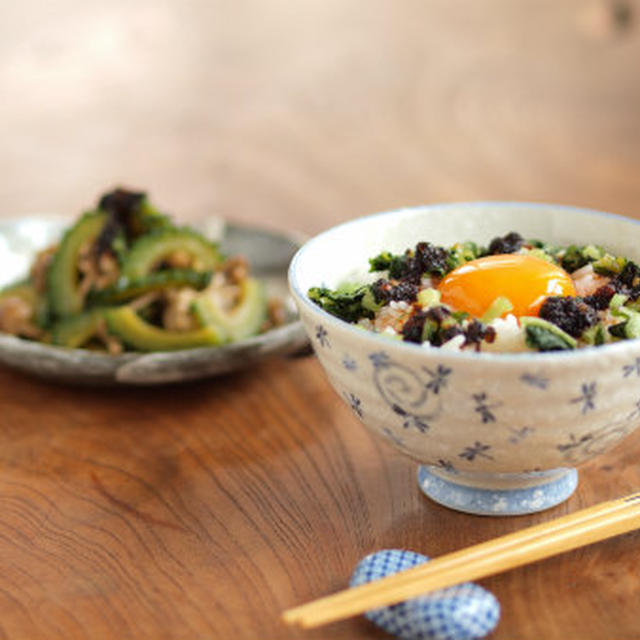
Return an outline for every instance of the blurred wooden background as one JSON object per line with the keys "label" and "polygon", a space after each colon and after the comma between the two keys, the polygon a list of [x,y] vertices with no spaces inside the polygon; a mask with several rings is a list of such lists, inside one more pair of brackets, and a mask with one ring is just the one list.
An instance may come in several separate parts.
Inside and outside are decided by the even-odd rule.
{"label": "blurred wooden background", "polygon": [[[61,212],[74,215],[117,182],[145,190],[183,221],[216,212],[234,220],[312,233],[357,215],[411,204],[482,199],[553,201],[610,210],[640,218],[640,0],[270,0],[111,0],[3,1],[0,13],[0,216]],[[414,465],[369,435],[332,391],[313,358],[265,363],[258,370],[166,391],[95,391],[53,386],[3,369],[0,373],[0,639],[73,638],[383,638],[361,618],[308,634],[282,628],[277,619],[280,610],[342,586],[356,562],[373,549],[396,545],[438,555],[638,488],[640,435],[582,469],[580,490],[553,513],[507,520],[474,518],[444,510],[418,494]],[[485,581],[503,604],[503,619],[492,638],[510,640],[638,640],[638,538],[627,537]]]}
{"label": "blurred wooden background", "polygon": [[480,0],[308,0],[170,1],[25,0],[19,3],[3,3],[0,25],[0,212],[22,213],[51,210],[77,212],[107,186],[119,181],[149,190],[180,215],[192,217],[215,211],[228,217],[313,232],[353,216],[407,204],[476,199],[518,199],[570,203],[640,215],[640,4],[635,0]]}

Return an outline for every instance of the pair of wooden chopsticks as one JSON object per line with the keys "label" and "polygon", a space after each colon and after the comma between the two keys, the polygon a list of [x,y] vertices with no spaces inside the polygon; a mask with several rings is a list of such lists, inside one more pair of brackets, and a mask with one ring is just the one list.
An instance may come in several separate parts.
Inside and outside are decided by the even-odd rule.
{"label": "pair of wooden chopsticks", "polygon": [[428,563],[367,584],[343,591],[285,611],[282,617],[286,623],[311,628],[346,618],[373,609],[413,598],[434,590],[499,573],[640,528],[640,492],[622,498],[602,503],[575,513],[437,558]]}

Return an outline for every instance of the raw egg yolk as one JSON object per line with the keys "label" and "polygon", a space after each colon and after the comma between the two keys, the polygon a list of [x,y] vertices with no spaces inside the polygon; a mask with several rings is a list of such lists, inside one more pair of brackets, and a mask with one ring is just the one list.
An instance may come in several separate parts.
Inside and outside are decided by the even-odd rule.
{"label": "raw egg yolk", "polygon": [[513,306],[511,313],[517,316],[538,316],[539,309],[547,296],[575,296],[576,292],[571,278],[565,270],[542,259],[528,255],[514,254],[501,254],[480,258],[469,262],[457,268],[445,276],[438,287],[441,293],[441,301],[459,311],[465,311],[476,317],[481,317],[498,296],[507,297]]}

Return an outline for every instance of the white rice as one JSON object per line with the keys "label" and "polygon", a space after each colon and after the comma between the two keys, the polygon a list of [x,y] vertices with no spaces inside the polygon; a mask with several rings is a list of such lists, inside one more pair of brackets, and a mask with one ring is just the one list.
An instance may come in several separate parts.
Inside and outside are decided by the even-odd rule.
{"label": "white rice", "polygon": [[463,350],[462,346],[465,341],[465,336],[461,334],[458,334],[440,346],[440,349],[447,351],[458,351]]}
{"label": "white rice", "polygon": [[514,314],[509,314],[504,318],[499,318],[488,324],[495,330],[496,334],[495,340],[491,343],[487,342],[483,342],[481,346],[481,351],[494,352],[520,352],[532,350],[526,345],[525,338],[525,333]]}
{"label": "white rice", "polygon": [[392,329],[395,334],[399,334],[405,322],[408,318],[413,308],[408,303],[401,301],[400,302],[392,301],[381,309],[377,314],[373,321],[374,330],[380,333],[387,332],[388,329]]}

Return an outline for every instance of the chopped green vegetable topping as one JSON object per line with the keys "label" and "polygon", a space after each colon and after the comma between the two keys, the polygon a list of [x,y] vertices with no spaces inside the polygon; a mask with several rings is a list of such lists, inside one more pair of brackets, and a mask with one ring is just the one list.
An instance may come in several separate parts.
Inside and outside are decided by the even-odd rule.
{"label": "chopped green vegetable topping", "polygon": [[558,259],[558,255],[563,250],[559,247],[538,239],[530,239],[527,243],[535,249],[541,250],[548,255],[553,256],[557,262]]}
{"label": "chopped green vegetable topping", "polygon": [[[464,311],[455,311],[453,312],[452,312],[450,317],[458,324],[459,324],[463,323],[466,319],[470,318],[470,314],[468,312]],[[446,324],[446,320],[445,322],[442,324]]]}
{"label": "chopped green vegetable topping", "polygon": [[521,317],[520,321],[525,330],[525,340],[528,347],[542,352],[549,351],[569,350],[577,348],[577,341],[571,336],[555,325],[547,321],[537,317]]}
{"label": "chopped green vegetable topping", "polygon": [[608,330],[611,336],[622,339],[626,339],[626,322],[623,322],[616,324],[609,327]]}
{"label": "chopped green vegetable topping", "polygon": [[605,329],[603,325],[599,323],[588,329],[582,334],[581,339],[583,341],[588,345],[599,346],[606,342],[606,333]]}
{"label": "chopped green vegetable topping", "polygon": [[437,289],[427,288],[422,290],[418,293],[417,300],[421,307],[426,308],[434,306],[440,304],[441,294]]}
{"label": "chopped green vegetable topping", "polygon": [[[335,290],[324,287],[316,287],[309,289],[308,294],[309,298],[319,306],[329,313],[339,318],[348,322],[355,322],[362,318],[369,318],[373,316],[373,311],[364,305],[371,306],[372,302],[377,305],[373,299],[371,288],[365,284],[364,286],[344,286]],[[367,293],[368,293],[366,301],[364,300]]]}
{"label": "chopped green vegetable topping", "polygon": [[615,294],[611,299],[609,303],[609,307],[614,315],[621,315],[618,313],[628,299],[628,296],[621,294]]}
{"label": "chopped green vegetable topping", "polygon": [[486,254],[486,249],[482,249],[474,242],[463,242],[454,244],[449,251],[449,262],[451,270],[452,270],[472,260],[474,260]]}
{"label": "chopped green vegetable topping", "polygon": [[513,310],[513,305],[509,299],[503,296],[499,296],[492,303],[480,319],[485,325]]}
{"label": "chopped green vegetable topping", "polygon": [[436,341],[436,334],[438,333],[439,327],[438,322],[432,319],[427,319],[424,325],[422,335],[422,342],[428,342],[432,344]]}
{"label": "chopped green vegetable topping", "polygon": [[389,271],[389,277],[396,279],[400,278],[406,273],[407,267],[407,256],[395,255],[387,251],[382,253],[375,257],[369,260],[370,266],[370,272]]}
{"label": "chopped green vegetable topping", "polygon": [[574,245],[570,245],[562,254],[560,260],[561,265],[567,272],[571,273],[591,262],[598,260],[604,256],[605,252],[603,248],[593,245],[580,246]]}
{"label": "chopped green vegetable topping", "polygon": [[365,287],[365,291],[362,300],[362,307],[366,310],[371,312],[375,314],[383,305],[383,303],[377,301],[373,291],[371,287]]}
{"label": "chopped green vegetable topping", "polygon": [[521,251],[527,255],[541,259],[553,264],[557,264],[557,260],[555,256],[542,249],[538,248],[533,248],[531,249],[524,249]]}
{"label": "chopped green vegetable topping", "polygon": [[[610,308],[613,316],[626,318],[624,322],[612,326],[609,329],[610,334],[616,337],[629,339],[640,338],[640,312],[639,312],[628,307],[622,306],[627,297],[617,294],[612,301]],[[614,307],[613,303],[614,299],[619,297]]]}
{"label": "chopped green vegetable topping", "polygon": [[640,314],[634,313],[628,320],[625,324],[625,334],[627,339],[631,339],[640,338]]}
{"label": "chopped green vegetable topping", "polygon": [[628,261],[623,257],[616,257],[607,253],[592,263],[594,272],[606,276],[613,276],[621,273]]}

